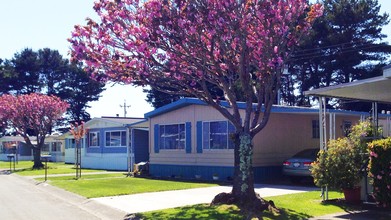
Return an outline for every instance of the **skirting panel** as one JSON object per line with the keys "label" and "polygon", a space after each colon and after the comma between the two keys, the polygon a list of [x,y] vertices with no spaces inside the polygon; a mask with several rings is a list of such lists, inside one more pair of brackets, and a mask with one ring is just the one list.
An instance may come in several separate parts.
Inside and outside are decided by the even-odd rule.
{"label": "skirting panel", "polygon": [[[212,166],[200,166],[178,165],[154,164],[150,164],[150,173],[152,176],[166,178],[176,178],[174,177],[189,179],[195,179],[198,175],[204,180],[212,180],[214,174],[218,174],[219,180],[223,180],[223,181],[232,179],[234,172],[234,167]],[[271,166],[267,167],[254,167],[254,173],[255,183],[264,182],[272,179],[276,179],[281,177],[282,173],[280,166]]]}

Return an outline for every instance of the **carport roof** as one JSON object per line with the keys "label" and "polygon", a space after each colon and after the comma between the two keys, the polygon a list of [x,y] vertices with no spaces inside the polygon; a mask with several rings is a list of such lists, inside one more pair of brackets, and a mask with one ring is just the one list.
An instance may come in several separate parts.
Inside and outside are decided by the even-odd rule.
{"label": "carport roof", "polygon": [[317,89],[306,91],[303,93],[307,96],[329,97],[347,99],[375,102],[391,103],[391,64],[383,68],[383,76],[376,77],[363,80],[353,81],[355,82],[348,83]]}

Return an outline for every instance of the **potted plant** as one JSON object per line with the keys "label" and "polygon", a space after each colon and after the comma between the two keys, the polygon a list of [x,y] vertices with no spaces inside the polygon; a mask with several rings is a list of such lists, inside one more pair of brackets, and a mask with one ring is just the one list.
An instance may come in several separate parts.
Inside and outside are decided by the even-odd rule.
{"label": "potted plant", "polygon": [[372,133],[368,132],[372,129],[369,122],[365,121],[353,127],[348,137],[332,140],[328,144],[327,151],[323,150],[319,152],[317,160],[312,164],[311,171],[315,184],[320,187],[325,186],[338,190],[343,190],[346,202],[356,203],[360,202],[360,182],[363,176],[361,169],[365,164],[368,157],[366,153],[367,149],[367,144],[368,140],[367,136]]}

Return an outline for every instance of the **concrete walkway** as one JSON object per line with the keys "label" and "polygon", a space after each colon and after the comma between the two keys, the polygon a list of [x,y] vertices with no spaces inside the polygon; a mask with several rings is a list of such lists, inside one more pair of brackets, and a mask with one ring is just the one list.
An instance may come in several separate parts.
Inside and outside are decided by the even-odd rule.
{"label": "concrete walkway", "polygon": [[[219,186],[215,187],[209,187],[192,189],[182,190],[147,193],[119,196],[95,198],[91,199],[105,205],[116,208],[128,213],[133,213],[151,211],[163,209],[172,208],[203,203],[210,203],[216,194],[223,192],[230,192],[232,188],[229,186]],[[287,186],[265,185],[257,184],[255,191],[259,193],[261,197],[265,197],[296,193],[311,191],[317,189],[314,187],[303,187]]]}

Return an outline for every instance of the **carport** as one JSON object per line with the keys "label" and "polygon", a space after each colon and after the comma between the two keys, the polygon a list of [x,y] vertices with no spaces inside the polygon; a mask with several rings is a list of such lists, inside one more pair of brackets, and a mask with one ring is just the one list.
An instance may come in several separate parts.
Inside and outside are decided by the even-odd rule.
{"label": "carport", "polygon": [[[314,96],[319,98],[319,108],[320,142],[320,149],[327,149],[326,114],[326,98],[338,98],[348,100],[354,100],[372,102],[372,119],[377,127],[378,119],[377,104],[380,103],[391,104],[391,65],[383,67],[383,75],[378,77],[371,78],[333,86],[316,89],[303,92],[307,96]],[[329,119],[330,126],[329,139],[333,139],[333,128],[332,130],[333,122],[333,116],[330,115]],[[391,118],[387,116],[387,126],[390,126]]]}
{"label": "carport", "polygon": [[[326,126],[325,116],[326,112],[325,105],[325,98],[337,98],[349,100],[356,100],[361,101],[372,102],[373,108],[372,117],[374,122],[376,123],[378,118],[377,103],[391,104],[391,64],[383,68],[383,75],[378,77],[369,78],[369,79],[355,81],[350,83],[343,84],[306,91],[303,93],[307,96],[312,96],[319,97],[319,112],[320,122],[321,132],[320,145],[322,149],[327,147],[325,143],[326,137]],[[330,138],[332,138],[332,132],[330,132]]]}

